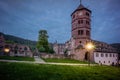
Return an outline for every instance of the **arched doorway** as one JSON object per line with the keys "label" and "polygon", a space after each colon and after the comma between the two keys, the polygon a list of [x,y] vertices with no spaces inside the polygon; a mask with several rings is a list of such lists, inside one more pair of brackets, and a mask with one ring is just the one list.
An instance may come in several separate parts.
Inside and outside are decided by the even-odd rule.
{"label": "arched doorway", "polygon": [[89,59],[89,53],[87,51],[85,54],[85,60],[88,61]]}

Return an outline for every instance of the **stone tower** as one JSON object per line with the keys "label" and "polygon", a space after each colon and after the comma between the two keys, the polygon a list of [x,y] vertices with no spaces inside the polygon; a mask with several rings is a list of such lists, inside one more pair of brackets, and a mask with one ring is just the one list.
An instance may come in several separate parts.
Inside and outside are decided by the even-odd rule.
{"label": "stone tower", "polygon": [[91,10],[88,9],[81,4],[81,1],[80,4],[76,10],[71,14],[72,20],[71,25],[72,23],[72,36],[70,36],[74,39],[75,43],[74,42],[76,48],[78,46],[81,44],[84,46],[86,43],[87,42],[90,40],[91,36]]}

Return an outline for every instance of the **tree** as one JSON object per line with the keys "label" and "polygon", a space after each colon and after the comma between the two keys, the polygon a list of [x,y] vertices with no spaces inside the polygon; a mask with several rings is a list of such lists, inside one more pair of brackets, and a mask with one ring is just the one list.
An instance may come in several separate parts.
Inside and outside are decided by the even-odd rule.
{"label": "tree", "polygon": [[49,53],[54,54],[55,53],[52,47],[51,49],[50,47],[49,52]]}
{"label": "tree", "polygon": [[47,31],[45,30],[41,30],[40,29],[39,34],[37,45],[37,49],[40,51],[38,52],[49,52],[49,47],[48,38]]}

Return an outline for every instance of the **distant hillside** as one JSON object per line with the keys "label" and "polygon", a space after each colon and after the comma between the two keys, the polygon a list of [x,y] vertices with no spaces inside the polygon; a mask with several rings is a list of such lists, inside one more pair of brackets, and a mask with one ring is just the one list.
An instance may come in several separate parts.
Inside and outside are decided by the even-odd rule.
{"label": "distant hillside", "polygon": [[110,45],[112,46],[118,50],[120,54],[120,43],[115,43]]}
{"label": "distant hillside", "polygon": [[6,43],[14,43],[26,45],[30,46],[31,48],[35,48],[36,47],[36,43],[38,42],[34,41],[33,41],[25,39],[18,37],[6,34],[0,32],[0,35],[3,35],[5,39]]}

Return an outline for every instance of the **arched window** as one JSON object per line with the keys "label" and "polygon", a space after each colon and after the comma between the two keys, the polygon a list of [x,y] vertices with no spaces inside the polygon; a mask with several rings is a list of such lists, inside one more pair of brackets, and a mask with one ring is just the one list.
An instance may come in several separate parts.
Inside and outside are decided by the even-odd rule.
{"label": "arched window", "polygon": [[83,20],[78,20],[78,24],[83,24]]}
{"label": "arched window", "polygon": [[78,35],[83,35],[84,31],[82,30],[78,30]]}
{"label": "arched window", "polygon": [[90,36],[90,31],[86,30],[86,35],[89,36]]}
{"label": "arched window", "polygon": [[83,20],[81,20],[81,24],[83,24]]}
{"label": "arched window", "polygon": [[89,21],[86,21],[86,24],[90,25]]}
{"label": "arched window", "polygon": [[86,15],[89,16],[89,14],[90,13],[86,12]]}
{"label": "arched window", "polygon": [[79,19],[78,24],[81,24],[80,20]]}

